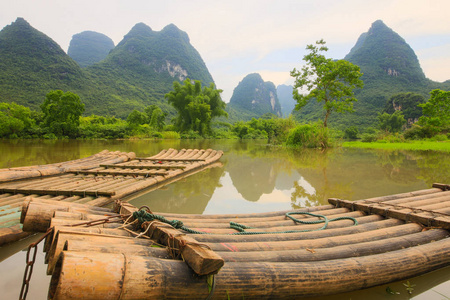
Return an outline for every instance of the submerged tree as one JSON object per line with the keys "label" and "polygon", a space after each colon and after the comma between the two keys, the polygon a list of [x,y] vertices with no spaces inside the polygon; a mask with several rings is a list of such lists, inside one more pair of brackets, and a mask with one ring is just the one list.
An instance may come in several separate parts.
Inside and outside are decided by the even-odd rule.
{"label": "submerged tree", "polygon": [[[357,101],[353,91],[356,87],[363,88],[363,82],[360,78],[362,74],[359,67],[345,60],[334,60],[330,58],[326,58],[321,52],[328,50],[324,40],[316,41],[316,45],[308,45],[306,49],[311,52],[302,58],[306,63],[301,70],[293,69],[290,75],[295,78],[295,82],[293,92],[293,96],[297,103],[295,109],[299,110],[307,104],[310,100],[315,98],[319,102],[323,102],[323,108],[325,111],[325,116],[323,126],[327,127],[328,118],[332,111],[341,112],[353,112],[353,102]],[[300,93],[299,89],[307,90],[307,94]]]}
{"label": "submerged tree", "polygon": [[182,132],[191,130],[196,131],[201,134],[208,134],[211,130],[211,122],[212,118],[220,116],[227,116],[225,109],[225,105],[220,96],[221,90],[216,88],[212,82],[209,87],[204,87],[202,90],[201,82],[197,80],[192,83],[190,79],[186,79],[182,84],[176,81],[173,84],[174,90],[166,94],[165,97],[172,106],[177,110],[178,114],[174,120],[175,125],[178,130]]}
{"label": "submerged tree", "polygon": [[44,115],[44,127],[50,132],[58,136],[76,137],[80,123],[80,117],[85,110],[85,106],[81,101],[79,96],[71,92],[64,92],[60,90],[56,90],[49,92],[46,96],[46,98],[40,107]]}

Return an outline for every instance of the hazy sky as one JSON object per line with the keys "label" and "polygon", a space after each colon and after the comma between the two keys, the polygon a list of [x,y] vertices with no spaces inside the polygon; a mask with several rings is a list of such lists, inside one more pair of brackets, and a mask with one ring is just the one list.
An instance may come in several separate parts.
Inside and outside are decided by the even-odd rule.
{"label": "hazy sky", "polygon": [[228,102],[236,85],[249,73],[259,72],[265,81],[273,81],[276,85],[293,83],[288,71],[302,65],[306,45],[323,38],[330,49],[327,56],[338,59],[344,57],[354,45],[360,34],[367,31],[373,22],[379,19],[403,37],[416,53],[427,77],[436,81],[444,81],[450,78],[450,0],[444,0],[264,0],[227,0],[221,1],[201,0],[0,0],[0,28],[10,24],[18,17],[23,17],[35,28],[52,38],[67,52],[72,35],[87,30],[99,32],[111,37],[116,45],[136,23],[143,22],[157,32],[171,23],[189,34],[191,43],[200,53],[215,81],[218,88],[223,89],[223,99]]}

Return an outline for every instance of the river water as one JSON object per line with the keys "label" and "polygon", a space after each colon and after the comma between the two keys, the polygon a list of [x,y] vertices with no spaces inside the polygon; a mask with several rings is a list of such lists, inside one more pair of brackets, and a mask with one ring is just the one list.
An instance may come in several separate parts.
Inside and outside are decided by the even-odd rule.
{"label": "river water", "polygon": [[[450,183],[450,154],[429,151],[392,151],[337,148],[325,151],[313,150],[289,150],[267,145],[262,141],[211,140],[193,141],[178,140],[162,141],[134,140],[112,141],[101,140],[89,141],[68,140],[58,141],[14,141],[0,141],[0,168],[53,163],[82,158],[99,152],[105,149],[112,151],[135,152],[137,156],[151,156],[163,149],[211,148],[224,151],[220,166],[210,168],[155,191],[135,195],[131,203],[137,206],[146,205],[156,212],[191,213],[200,214],[265,212],[327,204],[329,197],[355,200],[428,188],[435,182]],[[450,267],[415,278],[409,279],[410,284],[415,284],[412,294],[407,293],[404,281],[356,292],[327,297],[323,299],[450,299]],[[0,299],[18,299],[25,263],[25,251],[20,251],[38,237],[33,237],[17,243],[0,248]],[[46,299],[50,277],[45,275],[44,255],[40,247],[27,299]],[[387,287],[400,294],[393,295],[386,292]]]}

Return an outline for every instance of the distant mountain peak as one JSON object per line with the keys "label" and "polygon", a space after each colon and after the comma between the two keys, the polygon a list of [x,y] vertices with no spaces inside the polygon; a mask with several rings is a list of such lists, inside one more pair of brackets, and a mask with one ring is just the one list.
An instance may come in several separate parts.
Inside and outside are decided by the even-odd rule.
{"label": "distant mountain peak", "polygon": [[242,80],[234,90],[229,105],[239,111],[247,111],[250,117],[254,116],[257,117],[261,116],[267,113],[271,113],[278,116],[281,116],[281,107],[279,102],[275,85],[271,82],[264,82],[260,74],[256,73],[251,73],[244,77]]}
{"label": "distant mountain peak", "polygon": [[358,40],[345,59],[353,63],[358,65],[362,68],[370,66],[371,71],[378,76],[387,76],[394,77],[414,83],[417,83],[424,80],[425,76],[421,68],[417,57],[412,48],[408,45],[404,39],[390,28],[384,24],[383,20],[378,20],[373,22],[369,30],[361,35]]}
{"label": "distant mountain peak", "polygon": [[134,25],[130,31],[124,36],[124,38],[121,43],[131,38],[142,37],[140,38],[152,37],[154,34],[153,30],[147,25],[141,22]]}
{"label": "distant mountain peak", "polygon": [[189,37],[186,32],[183,31],[178,28],[175,24],[172,23],[166,26],[165,26],[161,32],[161,34],[162,34],[166,36],[170,36],[174,38],[180,38],[186,42],[189,43],[190,41]]}
{"label": "distant mountain peak", "polygon": [[83,31],[83,32],[73,35],[72,39],[70,43],[68,51],[68,55],[73,59],[82,67],[86,67],[98,62],[106,58],[109,53],[114,47],[114,43],[111,38],[103,34],[97,32],[91,31]]}

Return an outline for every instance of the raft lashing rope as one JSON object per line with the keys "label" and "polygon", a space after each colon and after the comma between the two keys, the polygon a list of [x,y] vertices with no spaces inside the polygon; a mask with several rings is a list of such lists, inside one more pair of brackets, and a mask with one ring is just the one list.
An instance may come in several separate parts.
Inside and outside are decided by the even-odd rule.
{"label": "raft lashing rope", "polygon": [[[325,223],[322,227],[316,229],[296,230],[279,231],[275,232],[259,231],[245,231],[245,229],[255,229],[255,228],[234,222],[230,222],[230,228],[237,230],[238,232],[232,233],[229,235],[247,235],[268,234],[291,233],[305,232],[323,230],[327,228],[329,222],[343,220],[347,219],[353,221],[353,226],[358,225],[358,223],[356,219],[352,217],[340,217],[329,219],[326,216],[318,214],[314,214],[309,212],[288,212],[284,215],[297,223],[304,224],[316,224]],[[142,223],[157,220],[170,225],[176,229],[180,229],[189,233],[194,234],[212,234],[191,229],[185,226],[182,221],[178,220],[168,220],[163,216],[146,212],[145,210],[140,210],[133,213],[133,217],[139,222],[139,228]],[[299,220],[291,215],[307,215],[320,218],[319,220],[308,221],[304,220]]]}

